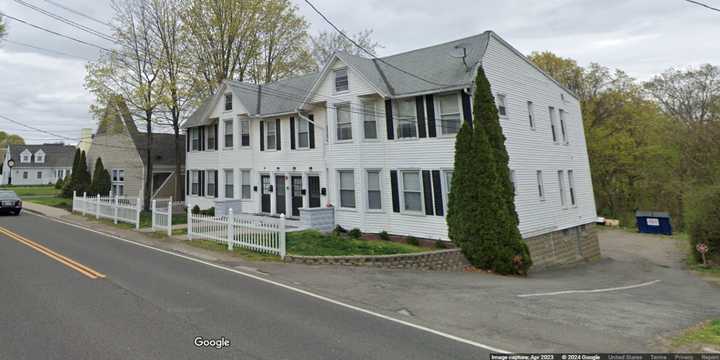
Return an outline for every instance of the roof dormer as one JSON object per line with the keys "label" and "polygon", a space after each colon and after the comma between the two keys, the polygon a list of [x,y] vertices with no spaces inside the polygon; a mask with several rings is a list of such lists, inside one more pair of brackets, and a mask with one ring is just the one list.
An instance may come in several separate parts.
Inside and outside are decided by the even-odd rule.
{"label": "roof dormer", "polygon": [[32,154],[28,149],[25,149],[20,155],[20,162],[23,163],[29,163],[31,162]]}
{"label": "roof dormer", "polygon": [[45,161],[45,154],[40,148],[34,155],[34,162],[37,163],[44,163]]}

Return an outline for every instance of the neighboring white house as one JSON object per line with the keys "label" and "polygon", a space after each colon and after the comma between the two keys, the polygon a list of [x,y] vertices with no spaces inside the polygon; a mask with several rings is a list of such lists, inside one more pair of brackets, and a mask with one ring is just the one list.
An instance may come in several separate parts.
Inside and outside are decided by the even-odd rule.
{"label": "neighboring white house", "polygon": [[357,228],[368,233],[382,232],[431,239],[448,240],[445,217],[453,169],[455,135],[462,123],[472,121],[471,99],[477,70],[482,64],[495,95],[508,151],[521,232],[526,239],[578,227],[578,234],[597,219],[579,100],[492,31],[475,36],[374,60],[338,52],[319,73],[262,85],[228,81],[191,116],[184,126],[187,130],[187,202],[189,206],[212,207],[217,199],[232,198],[242,200],[242,212],[298,216],[298,207],[334,207],[336,223],[346,228]]}
{"label": "neighboring white house", "polygon": [[[37,185],[54,184],[59,179],[63,179],[71,173],[76,147],[62,144],[43,144],[41,145],[8,145],[3,161],[3,171],[0,177],[0,183],[4,185]],[[15,164],[10,170],[9,163],[11,159]]]}

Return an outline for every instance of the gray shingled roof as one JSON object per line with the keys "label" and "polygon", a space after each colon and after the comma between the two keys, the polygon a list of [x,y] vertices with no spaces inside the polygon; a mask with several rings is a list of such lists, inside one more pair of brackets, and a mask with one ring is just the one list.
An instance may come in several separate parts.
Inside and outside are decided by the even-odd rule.
{"label": "gray shingled roof", "polygon": [[[11,157],[15,162],[15,168],[54,168],[65,167],[72,168],[76,147],[74,146],[62,144],[43,144],[41,145],[9,145]],[[45,161],[42,163],[34,163],[34,156],[31,163],[22,163],[20,155],[25,149],[29,150],[34,155],[40,148],[45,154]]]}

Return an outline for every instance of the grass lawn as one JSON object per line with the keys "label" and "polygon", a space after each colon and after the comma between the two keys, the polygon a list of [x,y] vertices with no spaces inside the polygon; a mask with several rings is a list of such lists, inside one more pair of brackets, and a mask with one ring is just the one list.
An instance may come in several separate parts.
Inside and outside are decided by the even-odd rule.
{"label": "grass lawn", "polygon": [[183,242],[186,244],[199,248],[213,251],[229,253],[233,256],[241,257],[249,260],[264,261],[281,261],[280,257],[275,255],[256,252],[239,247],[234,247],[232,252],[228,251],[227,245],[213,241],[207,240],[194,240]]}
{"label": "grass lawn", "polygon": [[18,196],[22,197],[31,196],[46,196],[50,197],[59,194],[60,190],[55,189],[53,184],[48,186],[6,186],[0,187],[0,189],[10,190],[16,192]]}
{"label": "grass lawn", "polygon": [[720,320],[711,320],[703,323],[686,331],[686,332],[672,340],[672,345],[675,347],[679,347],[684,348],[696,346],[704,346],[720,347]]}
{"label": "grass lawn", "polygon": [[70,211],[72,208],[72,199],[68,198],[63,198],[54,196],[50,196],[44,197],[38,197],[30,198],[23,201],[28,202],[44,205],[61,208]]}
{"label": "grass lawn", "polygon": [[346,236],[341,236],[333,234],[326,235],[314,230],[307,230],[303,231],[288,233],[287,238],[287,249],[288,253],[294,255],[317,256],[338,256],[361,255],[384,255],[414,253],[432,250],[426,248],[405,244],[387,241],[377,240],[368,240],[352,239]]}

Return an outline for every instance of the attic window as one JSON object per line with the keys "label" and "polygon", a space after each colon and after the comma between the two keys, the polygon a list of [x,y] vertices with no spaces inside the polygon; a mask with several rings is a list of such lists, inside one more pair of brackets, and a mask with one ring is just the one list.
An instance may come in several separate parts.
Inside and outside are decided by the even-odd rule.
{"label": "attic window", "polygon": [[45,155],[41,153],[36,153],[35,156],[35,163],[44,163],[45,157]]}
{"label": "attic window", "polygon": [[228,93],[229,94],[225,94],[225,103],[224,107],[225,111],[231,111],[232,109],[232,102],[233,104],[232,94]]}
{"label": "attic window", "polygon": [[31,153],[27,150],[22,153],[21,154],[21,163],[30,163],[31,161]]}
{"label": "attic window", "polygon": [[348,91],[349,90],[349,86],[347,68],[345,68],[341,69],[335,70],[335,91],[338,92]]}

